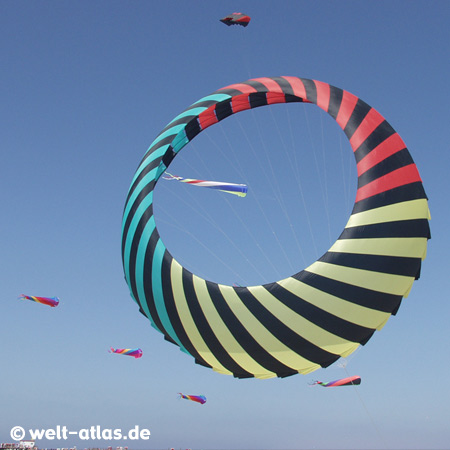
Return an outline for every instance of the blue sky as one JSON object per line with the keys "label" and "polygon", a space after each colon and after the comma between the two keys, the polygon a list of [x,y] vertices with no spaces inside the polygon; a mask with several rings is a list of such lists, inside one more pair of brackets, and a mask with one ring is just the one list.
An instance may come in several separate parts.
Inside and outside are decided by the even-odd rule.
{"label": "blue sky", "polygon": [[[446,449],[450,440],[449,357],[449,344],[448,209],[450,155],[449,104],[450,3],[443,1],[226,1],[41,1],[3,0],[0,4],[0,69],[1,201],[1,303],[0,442],[9,442],[11,427],[55,428],[58,424],[74,431],[96,425],[106,428],[149,428],[151,438],[127,444],[137,449],[189,448],[198,449]],[[323,81],[352,92],[381,112],[405,141],[419,169],[430,203],[432,236],[420,278],[394,318],[350,359],[345,370],[336,366],[309,375],[270,380],[237,380],[205,369],[163,339],[137,310],[123,277],[120,250],[121,218],[127,192],[137,165],[151,142],[170,120],[195,101],[221,87],[253,77],[291,75]],[[249,195],[244,199],[173,182],[159,183],[155,195],[155,212],[162,239],[177,259],[197,274],[225,283],[259,283],[290,275],[324,253],[346,223],[353,202],[356,181],[350,147],[334,121],[312,105],[279,105],[234,116],[198,136],[175,160],[170,170],[177,175],[249,183]],[[359,388],[325,389],[307,386],[311,379],[335,380],[349,373],[363,377]],[[125,441],[73,441],[38,441],[39,447],[101,447],[127,445]],[[233,11],[243,11],[253,18],[248,28],[226,27],[217,20]],[[54,309],[16,299],[19,294],[60,296],[60,306]],[[140,360],[108,354],[108,347],[142,347],[145,356]],[[177,399],[177,392],[206,395],[205,406]]]}

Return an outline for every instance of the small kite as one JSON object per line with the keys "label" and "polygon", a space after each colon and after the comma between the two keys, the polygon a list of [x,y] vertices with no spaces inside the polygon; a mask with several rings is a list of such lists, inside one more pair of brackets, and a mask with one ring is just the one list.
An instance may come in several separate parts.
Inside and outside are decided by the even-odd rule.
{"label": "small kite", "polygon": [[180,398],[181,398],[192,401],[202,404],[206,403],[206,397],[202,395],[201,396],[191,395],[185,395],[181,393],[179,393]]}
{"label": "small kite", "polygon": [[178,181],[192,185],[214,189],[224,192],[236,195],[240,197],[245,197],[247,193],[248,187],[244,184],[240,184],[221,182],[192,179],[184,178],[180,176],[173,175],[166,172],[164,173],[168,176],[162,178],[166,180],[174,180]]}
{"label": "small kite", "polygon": [[143,353],[143,352],[140,348],[134,349],[118,349],[120,348],[115,349],[111,347],[110,352],[110,353],[114,353],[124,355],[132,356],[137,359],[142,357]]}
{"label": "small kite", "polygon": [[34,302],[50,306],[50,307],[54,307],[58,306],[59,302],[60,301],[58,297],[47,298],[47,297],[30,296],[22,294],[19,298],[20,299],[24,299],[34,301]]}
{"label": "small kite", "polygon": [[341,386],[360,385],[361,383],[361,378],[358,376],[351,376],[349,377],[333,381],[327,382],[316,381],[311,384],[314,385],[320,385],[324,387],[336,387]]}
{"label": "small kite", "polygon": [[246,27],[249,23],[251,19],[250,17],[242,13],[238,12],[235,12],[219,20],[228,26],[235,25],[242,25],[240,26]]}

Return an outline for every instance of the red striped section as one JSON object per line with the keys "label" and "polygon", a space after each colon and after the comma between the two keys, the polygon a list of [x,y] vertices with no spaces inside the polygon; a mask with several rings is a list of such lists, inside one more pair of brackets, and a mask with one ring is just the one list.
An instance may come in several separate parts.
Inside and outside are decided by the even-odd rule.
{"label": "red striped section", "polygon": [[361,160],[357,164],[357,172],[359,176],[385,159],[397,152],[406,148],[406,145],[396,132],[376,147]]}
{"label": "red striped section", "polygon": [[353,112],[357,102],[359,98],[344,90],[340,108],[337,116],[336,121],[343,130],[344,130]]}
{"label": "red striped section", "polygon": [[267,87],[268,91],[281,93],[283,92],[280,86],[277,82],[272,79],[268,78],[257,78],[250,80],[252,81],[256,81],[262,84]]}
{"label": "red striped section", "polygon": [[411,164],[401,168],[379,178],[358,189],[357,192],[355,203],[380,193],[388,191],[395,188],[415,182],[422,181],[415,164]]}
{"label": "red striped section", "polygon": [[215,107],[216,105],[214,104],[201,113],[198,116],[201,129],[203,130],[212,125],[219,122],[218,121],[218,120],[215,113]]}
{"label": "red striped section", "polygon": [[284,93],[272,92],[268,92],[266,93],[267,103],[270,104],[284,103],[286,102],[286,98]]}
{"label": "red striped section", "polygon": [[243,93],[254,93],[258,91],[253,87],[249,85],[242,83],[238,83],[236,84],[230,85],[226,87],[219,89],[219,91],[227,89],[234,89],[239,91]]}
{"label": "red striped section", "polygon": [[316,86],[317,96],[317,106],[318,106],[326,112],[328,112],[330,97],[330,85],[326,83],[314,80],[315,86]]}
{"label": "red striped section", "polygon": [[233,113],[236,113],[240,111],[247,110],[251,108],[248,94],[243,94],[241,95],[233,96],[231,100],[231,105]]}
{"label": "red striped section", "polygon": [[352,136],[349,140],[353,151],[357,150],[358,148],[383,121],[385,120],[383,116],[376,111],[373,107],[368,113]]}
{"label": "red striped section", "polygon": [[295,95],[305,101],[307,101],[307,96],[305,87],[302,81],[298,78],[296,77],[284,76],[280,78],[283,78],[289,82],[293,90],[294,94]]}

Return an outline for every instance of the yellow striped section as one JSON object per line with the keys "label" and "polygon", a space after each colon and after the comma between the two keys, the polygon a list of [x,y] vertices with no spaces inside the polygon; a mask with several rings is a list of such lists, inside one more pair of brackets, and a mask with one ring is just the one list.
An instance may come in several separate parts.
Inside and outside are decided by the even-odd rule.
{"label": "yellow striped section", "polygon": [[365,239],[341,239],[335,242],[329,251],[334,252],[350,253],[376,255],[419,258],[424,259],[426,255],[427,243],[427,238],[369,238]]}
{"label": "yellow striped section", "polygon": [[385,206],[357,213],[351,215],[347,224],[346,228],[371,224],[403,220],[424,219],[430,219],[430,215],[428,207],[428,203],[426,199],[419,199]]}
{"label": "yellow striped section", "polygon": [[216,337],[229,355],[238,365],[248,372],[253,374],[258,378],[271,378],[276,376],[276,374],[264,368],[252,358],[246,352],[235,338],[221,318],[214,305],[207,289],[205,280],[193,275],[193,281],[194,287],[199,303],[206,318],[210,326]]}
{"label": "yellow striped section", "polygon": [[320,365],[314,363],[293,352],[290,348],[280,341],[263,325],[256,318],[243,303],[235,291],[231,286],[219,285],[222,294],[230,308],[241,323],[252,336],[266,351],[283,364],[296,370],[303,374],[320,368]]}
{"label": "yellow striped section", "polygon": [[[293,331],[316,346],[336,355],[341,355],[350,351],[354,351],[360,344],[352,342],[335,335],[314,324],[292,310],[281,302],[262,286],[257,286],[248,288],[250,292],[254,295],[263,306],[288,327]],[[299,288],[304,287],[312,291],[313,289],[308,286],[303,284],[292,278],[277,282],[295,295],[304,298],[309,290],[305,288],[299,296]],[[309,292],[310,296],[316,295],[317,298],[321,294],[331,296],[320,291],[314,289],[315,293]],[[340,299],[333,297],[337,301],[342,301]],[[331,303],[331,297],[328,302]],[[311,366],[312,363],[307,360]],[[309,302],[314,304],[314,301]]]}
{"label": "yellow striped section", "polygon": [[360,269],[345,267],[319,261],[317,261],[304,270],[332,279],[375,291],[404,296],[410,289],[415,278],[399,275],[388,274]]}
{"label": "yellow striped section", "polygon": [[[335,316],[347,321],[367,328],[376,329],[384,325],[392,314],[375,310],[359,305],[353,303],[327,293],[303,283],[293,278],[288,278],[277,283],[295,295],[301,298],[311,304]],[[335,336],[331,334],[330,336],[323,335],[324,342],[332,342],[331,337],[336,340]],[[304,334],[302,335],[312,342],[327,350],[325,345],[317,343]],[[347,343],[348,348],[348,341],[342,340]],[[335,353],[341,354],[341,351]]]}
{"label": "yellow striped section", "polygon": [[203,359],[214,368],[214,370],[223,374],[232,374],[229,370],[222,366],[220,362],[215,357],[207,345],[198,331],[193,319],[187,303],[183,287],[182,278],[182,266],[173,258],[171,266],[171,280],[174,300],[178,314],[182,323],[184,329],[188,337],[192,344]]}

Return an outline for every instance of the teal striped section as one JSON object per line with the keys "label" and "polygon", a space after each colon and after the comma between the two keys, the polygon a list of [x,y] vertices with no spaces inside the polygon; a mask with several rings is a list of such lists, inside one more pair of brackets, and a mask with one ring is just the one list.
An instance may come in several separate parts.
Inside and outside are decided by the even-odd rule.
{"label": "teal striped section", "polygon": [[[139,299],[142,299],[141,305],[146,314],[148,318],[152,317],[150,313],[146,299],[144,288],[144,273],[145,253],[152,234],[155,228],[155,221],[153,215],[152,217],[145,226],[140,239],[137,252],[136,259],[135,273],[136,287]],[[154,322],[151,320],[152,326]],[[159,330],[160,332],[163,330]]]}
{"label": "teal striped section", "polygon": [[194,103],[193,104],[192,106],[205,101],[214,101],[217,103],[226,100],[231,99],[231,96],[227,94],[218,93],[216,94],[212,94],[202,98]]}
{"label": "teal striped section", "polygon": [[[153,191],[151,191],[143,200],[137,209],[133,218],[130,224],[127,235],[124,250],[124,258],[125,272],[127,280],[131,279],[130,278],[129,269],[129,264],[130,252],[133,239],[134,235],[135,235],[137,226],[145,210],[152,204],[153,198]],[[152,224],[152,231],[155,227],[155,223],[153,215],[144,229],[147,229],[148,224]]]}
{"label": "teal striped section", "polygon": [[138,184],[130,197],[123,214],[122,233],[123,235],[125,223],[127,219],[130,212],[131,208],[135,201],[138,196],[144,187],[154,179],[156,174],[157,168],[154,168],[147,174],[142,178]]}
{"label": "teal striped section", "polygon": [[174,125],[174,126],[167,130],[156,138],[151,145],[150,149],[163,139],[171,135],[177,135],[182,129],[183,131],[186,126],[187,125],[183,123],[183,124]]}
{"label": "teal striped section", "polygon": [[168,125],[182,118],[192,116],[197,116],[207,109],[207,107],[197,107],[185,111],[180,114],[173,119]]}
{"label": "teal striped section", "polygon": [[[141,173],[148,165],[149,164],[159,157],[162,157],[170,146],[170,144],[168,144],[161,147],[152,153],[148,158],[144,160],[140,166],[138,168],[132,180],[131,186],[132,186],[136,179]],[[150,147],[148,151],[149,151],[153,148],[151,147]]]}
{"label": "teal striped section", "polygon": [[172,142],[172,147],[175,153],[178,153],[189,141],[188,137],[186,135],[185,129],[182,129],[177,135]]}

